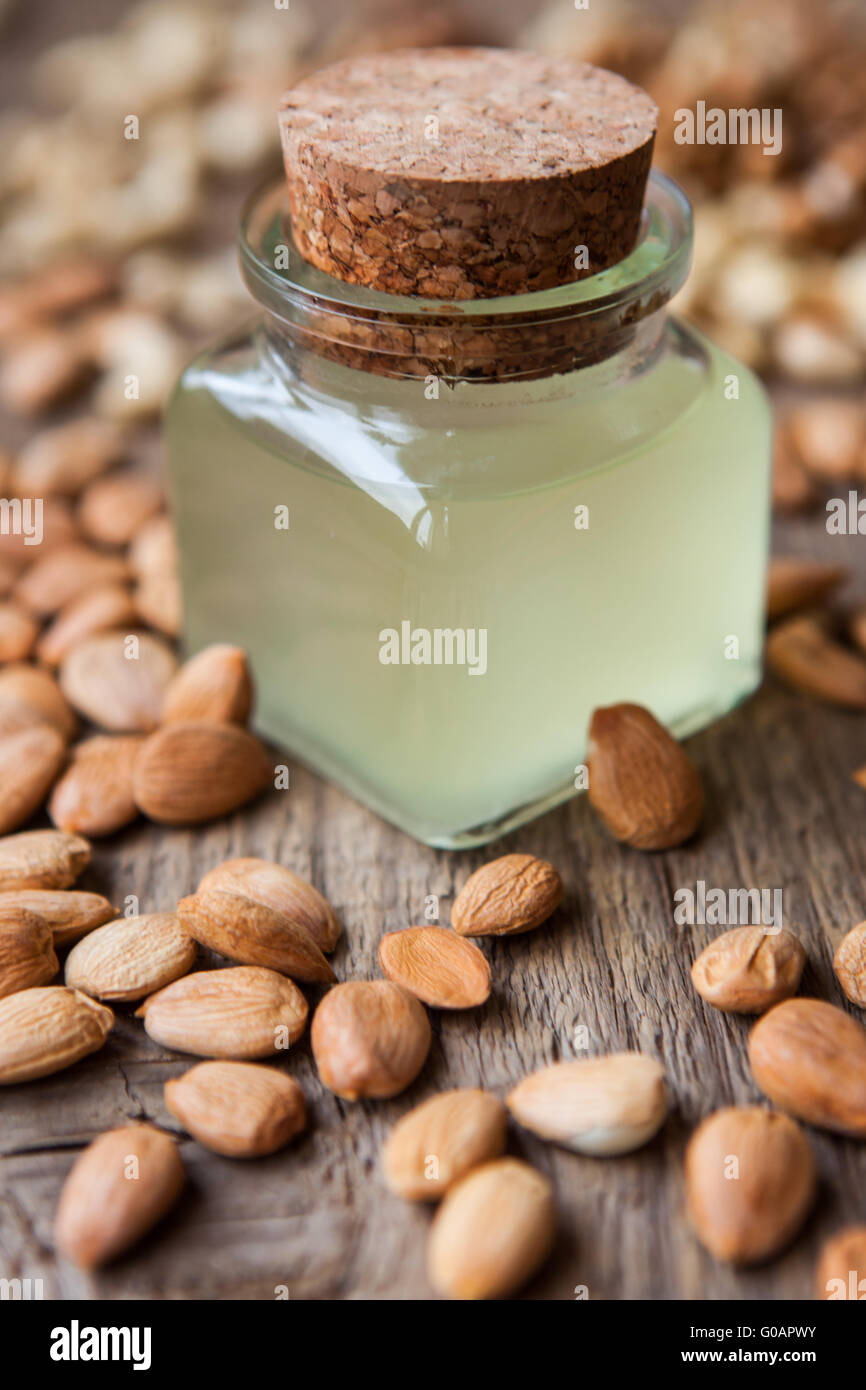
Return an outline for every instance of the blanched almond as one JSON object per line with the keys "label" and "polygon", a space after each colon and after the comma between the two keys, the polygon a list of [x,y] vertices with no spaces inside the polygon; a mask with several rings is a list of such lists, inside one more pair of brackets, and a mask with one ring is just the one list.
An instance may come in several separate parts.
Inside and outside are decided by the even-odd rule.
{"label": "blanched almond", "polygon": [[818,1299],[830,1301],[850,1300],[863,1301],[866,1296],[866,1225],[844,1227],[827,1240],[820,1251],[815,1274],[815,1295]]}
{"label": "blanched almond", "polygon": [[47,984],[59,970],[51,929],[44,920],[26,911],[4,908],[0,903],[0,998],[31,987]]}
{"label": "blanched almond", "polygon": [[65,979],[67,985],[95,998],[109,1002],[126,1002],[142,999],[191,971],[196,955],[195,944],[183,928],[177,913],[156,913],[115,919],[91,932],[75,945],[66,960]]}
{"label": "blanched almond", "polygon": [[164,502],[164,492],[158,479],[150,474],[138,471],[111,474],[90,483],[82,494],[78,512],[78,521],[83,533],[98,544],[110,546],[123,546],[129,543],[143,524],[160,510]]}
{"label": "blanched almond", "polygon": [[180,900],[178,914],[185,929],[193,939],[222,955],[245,965],[264,966],[304,982],[331,983],[335,978],[333,971],[309,932],[297,922],[270,907],[238,894],[220,890],[200,889],[198,893]]}
{"label": "blanched almond", "polygon": [[703,1121],[688,1143],[685,1162],[686,1184],[690,1217],[700,1241],[716,1259],[742,1264],[753,1264],[769,1258],[787,1245],[801,1227],[814,1200],[817,1176],[812,1152],[801,1128],[786,1116],[756,1107],[723,1108]]}
{"label": "blanched almond", "polygon": [[117,732],[148,732],[158,725],[165,691],[177,665],[175,654],[162,639],[147,633],[106,632],[89,637],[73,648],[63,662],[60,674],[60,685],[71,704],[82,714],[100,727]]}
{"label": "blanched almond", "polygon": [[590,725],[588,759],[590,801],[615,839],[642,850],[658,850],[676,847],[690,838],[698,828],[703,810],[703,794],[699,774],[684,749],[646,708],[626,703],[595,710]]}
{"label": "blanched almond", "polygon": [[145,1123],[118,1128],[101,1135],[84,1150],[69,1173],[61,1193],[55,1221],[55,1241],[60,1254],[84,1270],[92,1270],[112,1260],[140,1240],[177,1201],[186,1179],[177,1144],[166,1134]]}
{"label": "blanched almond", "polygon": [[55,947],[66,946],[116,917],[116,910],[106,898],[96,893],[32,888],[14,890],[0,891],[0,913],[8,911],[23,912],[35,915],[48,925],[52,933]]}
{"label": "blanched almond", "polygon": [[620,1053],[603,1057],[553,1064],[525,1078],[508,1096],[506,1103],[518,1122],[541,1136],[576,1152],[600,1156],[627,1153],[647,1143],[656,1134],[666,1118],[670,1103],[663,1067],[655,1059],[635,1053]]}
{"label": "blanched almond", "polygon": [[64,830],[81,833],[92,838],[111,834],[133,821],[139,813],[133,797],[133,771],[144,740],[140,735],[106,735],[89,738],[74,747],[70,763],[54,786],[48,805],[48,812],[55,825]]}
{"label": "blanched almond", "polygon": [[844,582],[849,573],[845,568],[796,557],[773,557],[769,564],[767,586],[767,616],[771,620],[799,609],[808,607],[821,602]]}
{"label": "blanched almond", "polygon": [[308,1011],[306,1000],[293,982],[277,972],[258,967],[237,966],[219,970],[198,972],[175,981],[147,999],[135,1015],[144,1018],[147,1034],[163,1046],[207,1057],[252,1059],[280,1054],[304,1032]]}
{"label": "blanched almond", "polygon": [[21,732],[0,737],[0,786],[3,790],[0,805],[0,834],[4,835],[22,825],[41,807],[65,760],[67,747],[58,733],[46,725],[39,725]]}
{"label": "blanched almond", "polygon": [[272,766],[265,747],[256,738],[236,726],[204,723],[168,724],[148,738],[136,764],[134,779],[134,795],[140,810],[151,819],[164,824],[194,825],[229,814],[257,796],[272,779]]}
{"label": "blanched almond", "polygon": [[328,992],[314,1013],[311,1031],[312,1050],[321,1081],[327,1088],[345,1099],[353,1101],[363,1098],[387,1098],[399,1094],[416,1078],[426,1060],[431,1040],[431,1029],[426,1011],[416,998],[403,988],[389,981],[353,981],[337,985]]}
{"label": "blanched almond", "polygon": [[199,892],[212,889],[241,894],[282,914],[306,929],[323,952],[334,951],[341,932],[341,924],[327,900],[311,885],[291,870],[279,864],[253,857],[228,860],[206,873],[199,884]]}
{"label": "blanched almond", "polygon": [[231,723],[245,726],[249,719],[253,698],[253,687],[245,653],[241,648],[217,644],[203,649],[185,663],[175,675],[166,691],[162,714],[162,723],[187,722]]}
{"label": "blanched almond", "polygon": [[102,1046],[114,1023],[114,1015],[110,1009],[75,991],[62,986],[48,986],[22,990],[0,1001],[0,1084],[12,1084],[32,1080],[64,1069]]}
{"label": "blanched almond", "polygon": [[94,417],[83,417],[62,425],[40,431],[24,447],[17,458],[16,481],[19,492],[25,496],[43,497],[55,493],[74,495],[86,484],[103,472],[121,457],[126,445],[126,434],[116,423]]}
{"label": "blanched almond", "polygon": [[128,576],[127,564],[121,557],[100,552],[82,543],[73,541],[50,551],[32,565],[17,583],[14,594],[21,603],[40,616],[48,617],[89,590],[109,584],[122,583]]}
{"label": "blanched almond", "polygon": [[435,1289],[446,1297],[463,1300],[482,1300],[509,1296],[519,1290],[537,1271],[550,1252],[555,1234],[555,1208],[551,1184],[546,1177],[520,1160],[506,1157],[494,1160],[471,1171],[448,1192],[432,1223],[428,1247],[428,1274]]}
{"label": "blanched almond", "polygon": [[811,1124],[854,1137],[866,1138],[866,1032],[861,1024],[840,1009],[816,999],[791,999],[777,1005],[756,1024],[749,1037],[748,1051],[753,1075],[758,1086],[776,1105]]}
{"label": "blanched almond", "polygon": [[848,999],[861,1007],[866,1008],[866,922],[861,922],[850,930],[840,944],[834,956],[833,967],[842,988]]}
{"label": "blanched almond", "polygon": [[399,1196],[412,1201],[435,1201],[472,1169],[500,1155],[505,1147],[507,1115],[504,1105],[496,1097],[477,1088],[449,1090],[433,1096],[402,1116],[390,1133],[383,1152],[384,1173],[388,1187]]}
{"label": "blanched almond", "polygon": [[805,963],[805,952],[800,942],[787,929],[769,932],[761,926],[744,926],[732,930],[715,939],[701,952],[692,965],[691,976],[695,989],[709,1004],[723,1011],[745,1014],[759,1014],[796,993]]}
{"label": "blanched almond", "polygon": [[75,646],[94,634],[112,629],[133,630],[137,620],[137,611],[127,590],[119,584],[109,584],[92,589],[63,607],[43,633],[36,645],[36,652],[40,661],[49,666],[57,667]]}
{"label": "blanched almond", "polygon": [[486,864],[472,874],[455,900],[451,915],[453,928],[463,936],[508,935],[522,933],[540,925],[552,914],[562,899],[563,886],[559,875],[552,865],[531,855],[509,854]]}
{"label": "blanched almond", "polygon": [[256,1157],[271,1154],[284,1147],[306,1127],[306,1109],[303,1091],[293,1078],[270,1067],[234,1061],[213,1061],[198,1064],[179,1078],[166,1081],[164,1090],[167,1107],[197,1141],[215,1152],[234,1158]]}
{"label": "blanched almond", "polygon": [[0,662],[19,661],[28,656],[34,644],[38,631],[38,625],[28,611],[15,601],[0,602]]}
{"label": "blanched almond", "polygon": [[26,889],[60,889],[68,887],[79,877],[90,861],[91,849],[87,841],[81,837],[54,830],[37,830],[0,838],[0,891],[18,891]]}
{"label": "blanched almond", "polygon": [[0,672],[0,734],[14,733],[40,723],[53,727],[67,743],[74,738],[78,728],[78,721],[53,676],[37,667],[22,664],[8,666]]}
{"label": "blanched almond", "polygon": [[490,966],[479,948],[453,931],[436,926],[410,928],[386,934],[380,941],[378,953],[383,973],[391,980],[403,986],[429,1006],[450,1009],[470,1008],[484,1003],[490,993]]}
{"label": "blanched almond", "polygon": [[866,661],[854,652],[843,647],[829,636],[818,621],[808,615],[783,621],[768,633],[766,648],[767,664],[777,677],[796,691],[833,704],[860,709],[866,708]]}

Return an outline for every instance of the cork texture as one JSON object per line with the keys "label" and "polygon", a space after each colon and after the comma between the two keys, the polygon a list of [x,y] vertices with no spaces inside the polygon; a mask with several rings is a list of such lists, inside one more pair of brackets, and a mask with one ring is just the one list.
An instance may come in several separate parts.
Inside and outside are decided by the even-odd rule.
{"label": "cork texture", "polygon": [[295,244],[309,262],[339,279],[389,293],[458,300],[524,293],[565,284],[603,270],[627,256],[636,242],[658,111],[647,94],[616,74],[571,60],[497,49],[442,48],[393,52],[348,60],[311,75],[295,86],[281,101],[280,126]]}

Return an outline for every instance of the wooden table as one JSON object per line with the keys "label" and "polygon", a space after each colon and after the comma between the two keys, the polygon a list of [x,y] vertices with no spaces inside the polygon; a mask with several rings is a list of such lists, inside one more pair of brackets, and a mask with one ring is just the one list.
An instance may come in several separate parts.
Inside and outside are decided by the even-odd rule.
{"label": "wooden table", "polygon": [[[823,1178],[815,1213],[789,1252],[763,1269],[738,1274],[712,1262],[690,1234],[683,1213],[682,1153],[690,1128],[717,1106],[758,1100],[745,1057],[749,1022],[711,1011],[688,982],[690,961],[718,928],[679,928],[673,921],[673,892],[703,879],[710,886],[784,888],[785,920],[807,946],[809,961],[802,992],[843,1003],[830,966],[835,944],[866,912],[866,798],[849,773],[866,760],[866,721],[766,687],[757,697],[690,743],[707,788],[708,815],[698,840],[677,852],[646,856],[613,845],[582,797],[479,853],[450,854],[421,847],[304,770],[293,768],[292,789],[203,832],[169,831],[141,825],[99,846],[80,886],[103,892],[120,904],[133,893],[144,911],[171,909],[211,866],[232,855],[257,854],[283,862],[311,879],[340,911],[346,930],[333,962],[340,978],[377,978],[376,949],[381,933],[422,920],[426,896],[438,894],[444,923],[455,892],[476,866],[499,853],[520,849],[549,858],[563,874],[567,898],[549,925],[522,938],[485,943],[493,969],[493,996],[484,1008],[465,1014],[434,1013],[432,1054],[416,1084],[395,1101],[347,1105],[320,1087],[305,1038],[282,1064],[302,1083],[312,1109],[310,1131],[284,1153],[251,1163],[224,1159],[182,1140],[190,1187],[173,1217],[130,1256],[93,1280],[57,1263],[52,1251],[51,1222],[59,1189],[79,1148],[104,1129],[143,1118],[179,1132],[163,1101],[163,1082],[191,1065],[150,1042],[129,1008],[119,1008],[116,1029],[103,1051],[58,1076],[0,1092],[0,1277],[42,1278],[46,1298],[272,1298],[281,1286],[294,1298],[430,1298],[423,1265],[429,1212],[391,1197],[381,1182],[378,1156],[391,1123],[412,1105],[446,1086],[480,1085],[502,1095],[529,1070],[573,1054],[576,1029],[587,1028],[591,1055],[635,1047],[662,1058],[677,1101],[657,1140],[635,1155],[601,1161],[566,1154],[512,1127],[508,1146],[553,1177],[560,1231],[554,1256],[527,1292],[530,1298],[571,1299],[582,1285],[593,1299],[809,1298],[816,1248],[840,1223],[866,1219],[866,1145],[809,1131]],[[819,518],[778,526],[777,547],[862,567],[862,539],[828,537]]]}

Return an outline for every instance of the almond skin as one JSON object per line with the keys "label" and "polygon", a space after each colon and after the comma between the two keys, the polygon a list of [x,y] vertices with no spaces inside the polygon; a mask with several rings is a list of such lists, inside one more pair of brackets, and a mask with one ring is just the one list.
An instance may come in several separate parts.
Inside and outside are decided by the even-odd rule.
{"label": "almond skin", "polygon": [[116,1129],[98,1136],[77,1159],[62,1188],[55,1221],[55,1245],[61,1254],[80,1268],[92,1271],[129,1249],[160,1221],[177,1200],[185,1182],[184,1167],[176,1144],[168,1135],[145,1123]]}
{"label": "almond skin", "polygon": [[53,727],[67,743],[77,734],[78,721],[54,677],[48,672],[33,666],[15,664],[4,668],[0,673],[0,734],[12,733],[39,723]]}
{"label": "almond skin", "polygon": [[165,1047],[213,1058],[255,1059],[280,1054],[303,1033],[308,1013],[307,1002],[292,981],[274,971],[259,967],[240,966],[197,973],[181,978],[148,998],[135,1014],[145,1019],[145,1028],[151,1038]]}
{"label": "almond skin", "polygon": [[866,922],[862,922],[850,930],[840,944],[834,956],[833,967],[840,984],[848,999],[859,1006],[866,1009]]}
{"label": "almond skin", "polygon": [[767,664],[777,677],[795,691],[828,703],[854,709],[866,709],[866,661],[831,638],[815,618],[802,616],[786,620],[772,629],[767,638],[766,651]]}
{"label": "almond skin", "polygon": [[67,747],[58,733],[46,725],[40,725],[0,738],[0,785],[2,789],[2,801],[0,805],[0,834],[4,835],[22,825],[41,807],[65,760]]}
{"label": "almond skin", "polygon": [[627,702],[594,711],[590,725],[588,759],[590,802],[614,838],[642,850],[660,850],[676,847],[690,838],[698,828],[703,810],[703,794],[699,774],[685,751],[647,709]]}
{"label": "almond skin", "polygon": [[814,999],[791,999],[776,1006],[755,1025],[749,1037],[749,1057],[754,1079],[762,1091],[780,1108],[816,1126],[853,1137],[866,1138],[866,1029],[841,1009]]}
{"label": "almond skin", "polygon": [[805,962],[805,952],[800,942],[786,929],[771,933],[759,926],[744,926],[728,931],[714,940],[701,952],[692,965],[691,976],[695,990],[712,1006],[722,1011],[753,1015],[760,1014],[797,992]]}
{"label": "almond skin", "polygon": [[103,735],[85,740],[73,749],[70,763],[54,786],[48,805],[48,813],[58,828],[96,838],[114,833],[136,819],[139,813],[133,797],[133,771],[144,742],[142,735]]}
{"label": "almond skin", "polygon": [[387,1098],[399,1094],[415,1079],[425,1062],[431,1042],[431,1029],[426,1011],[416,998],[400,986],[389,981],[354,981],[337,985],[324,997],[314,1014],[311,1031],[312,1050],[322,1084],[338,1095],[352,1102],[361,1098]]}
{"label": "almond skin", "polygon": [[162,723],[191,722],[231,723],[245,726],[249,720],[253,701],[253,686],[245,652],[236,646],[216,644],[202,650],[184,664],[172,680],[166,692],[162,715]]}
{"label": "almond skin", "polygon": [[97,927],[113,919],[117,914],[112,904],[103,896],[90,892],[27,888],[0,892],[0,915],[9,911],[33,914],[48,925],[52,933],[55,948],[69,945]]}
{"label": "almond skin", "polygon": [[32,649],[38,633],[38,624],[24,608],[14,601],[0,602],[0,662],[19,661],[27,657]]}
{"label": "almond skin", "polygon": [[577,1152],[598,1156],[623,1154],[648,1143],[666,1119],[670,1102],[662,1066],[655,1059],[635,1053],[621,1053],[599,1058],[557,1063],[526,1077],[507,1097],[508,1108],[519,1123],[542,1137]]}
{"label": "almond skin", "polygon": [[72,950],[66,960],[65,979],[67,985],[95,998],[109,1002],[125,1002],[142,999],[189,972],[195,962],[195,944],[183,928],[177,915],[171,912],[118,918],[88,934]]}
{"label": "almond skin", "polygon": [[837,1232],[823,1245],[818,1258],[815,1277],[815,1295],[817,1299],[829,1301],[852,1300],[862,1301],[866,1296],[866,1225],[846,1227]]}
{"label": "almond skin", "polygon": [[767,585],[767,616],[770,621],[795,611],[821,602],[844,582],[849,575],[846,569],[796,557],[774,557],[769,563]]}
{"label": "almond skin", "polygon": [[428,1247],[428,1273],[435,1290],[446,1297],[463,1300],[481,1300],[506,1297],[516,1292],[530,1279],[550,1253],[555,1233],[555,1207],[550,1180],[522,1161],[507,1157],[493,1160],[471,1171],[448,1192],[431,1225]]}
{"label": "almond skin", "polygon": [[55,952],[51,929],[43,919],[25,911],[11,911],[0,906],[0,998],[28,988],[47,984],[58,972],[59,966]]}
{"label": "almond skin", "polygon": [[199,884],[199,891],[214,889],[240,894],[273,909],[307,930],[323,953],[334,951],[341,933],[341,924],[327,900],[311,885],[291,870],[279,864],[257,858],[230,859],[206,873]]}
{"label": "almond skin", "polygon": [[305,982],[332,983],[336,976],[310,934],[302,926],[271,908],[235,893],[204,889],[178,903],[178,912],[183,926],[194,940],[241,964],[266,967]]}
{"label": "almond skin", "polygon": [[176,667],[175,655],[162,639],[148,633],[101,632],[87,638],[72,649],[63,661],[60,674],[60,685],[68,700],[79,712],[101,728],[115,732],[147,733],[158,726],[165,691]]}
{"label": "almond skin", "polygon": [[272,777],[272,767],[264,744],[237,726],[206,723],[184,723],[165,726],[148,739],[138,759],[134,779],[134,794],[139,809],[152,820],[169,825],[194,825],[224,816],[245,804],[261,793]]}
{"label": "almond skin", "polygon": [[455,900],[451,915],[453,928],[463,936],[508,935],[523,933],[540,925],[555,911],[562,899],[563,885],[559,875],[551,864],[527,854],[510,854],[488,863],[472,874]]}
{"label": "almond skin", "polygon": [[251,1158],[271,1154],[283,1148],[306,1127],[307,1119],[303,1092],[296,1081],[284,1073],[269,1067],[235,1061],[212,1061],[198,1064],[180,1078],[167,1081],[164,1090],[166,1106],[197,1141],[212,1151],[234,1158]]}
{"label": "almond skin", "polygon": [[114,1024],[114,1016],[111,1010],[74,990],[60,986],[47,986],[20,991],[0,1001],[0,1085],[28,1081],[60,1071],[100,1048]]}
{"label": "almond skin", "polygon": [[392,1129],[383,1151],[383,1164],[386,1183],[392,1192],[408,1201],[436,1201],[472,1169],[501,1155],[505,1147],[507,1116],[505,1108],[496,1097],[479,1089],[469,1088],[446,1091],[433,1096],[405,1114]]}
{"label": "almond skin", "polygon": [[100,632],[113,629],[133,630],[137,622],[137,611],[127,590],[119,584],[108,584],[92,589],[63,607],[43,633],[36,645],[37,658],[47,666],[58,667],[71,651],[84,640]]}
{"label": "almond skin", "polygon": [[816,1187],[816,1169],[811,1150],[801,1128],[786,1116],[756,1107],[729,1107],[706,1118],[689,1141],[684,1162],[690,1219],[701,1242],[716,1259],[739,1264],[751,1264],[766,1260],[785,1247],[801,1227],[813,1203]]}
{"label": "almond skin", "polygon": [[55,830],[38,830],[0,838],[0,891],[17,891],[25,889],[64,889],[77,879],[90,862],[91,850],[89,843],[82,837]]}
{"label": "almond skin", "polygon": [[378,952],[381,968],[387,978],[403,986],[428,1006],[450,1009],[465,1009],[483,1004],[490,995],[490,966],[477,946],[448,929],[427,925],[386,934],[380,941]]}

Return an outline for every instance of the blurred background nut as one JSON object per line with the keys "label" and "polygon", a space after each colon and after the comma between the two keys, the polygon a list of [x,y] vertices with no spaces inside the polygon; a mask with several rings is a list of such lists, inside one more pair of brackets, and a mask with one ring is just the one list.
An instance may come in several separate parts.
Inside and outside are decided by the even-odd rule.
{"label": "blurred background nut", "polygon": [[848,999],[862,1008],[866,1008],[866,922],[861,922],[850,930],[843,939],[834,956],[833,967],[840,984]]}
{"label": "blurred background nut", "polygon": [[771,931],[759,926],[738,927],[715,939],[701,952],[692,965],[691,976],[695,989],[712,1006],[726,1012],[758,1014],[796,993],[805,963],[805,952],[800,942],[788,930]]}

